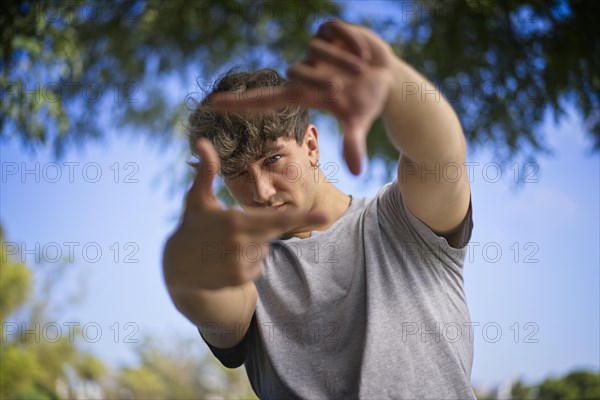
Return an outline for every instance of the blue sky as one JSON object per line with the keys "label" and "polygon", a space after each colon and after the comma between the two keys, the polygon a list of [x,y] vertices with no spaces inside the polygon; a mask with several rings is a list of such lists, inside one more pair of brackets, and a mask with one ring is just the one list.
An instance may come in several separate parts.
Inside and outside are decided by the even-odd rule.
{"label": "blue sky", "polygon": [[[56,248],[67,258],[70,245],[75,257],[66,265],[53,299],[64,305],[55,311],[51,320],[66,328],[72,320],[88,328],[84,345],[114,366],[133,362],[134,341],[147,336],[158,337],[167,346],[173,338],[194,338],[201,344],[193,326],[173,308],[161,278],[161,255],[165,240],[176,225],[186,187],[180,183],[186,167],[185,144],[175,141],[171,145],[149,141],[130,133],[107,129],[107,139],[67,151],[61,160],[54,160],[49,151],[31,153],[12,140],[0,144],[1,166],[0,219],[11,244],[29,250],[38,248],[54,258]],[[465,268],[466,293],[474,326],[475,356],[472,377],[475,385],[488,385],[520,377],[533,382],[577,368],[600,369],[600,214],[600,155],[590,154],[591,142],[585,135],[582,123],[573,112],[557,126],[549,118],[542,128],[555,155],[540,157],[538,168],[529,180],[536,181],[514,184],[514,166],[502,165],[500,179],[495,181],[496,164],[491,152],[481,149],[469,152],[468,161],[473,163],[472,192],[475,227]],[[327,117],[319,120],[322,161],[339,164],[339,188],[358,197],[374,195],[383,183],[380,168],[372,164],[373,179],[351,177],[342,161],[336,123]],[[24,259],[36,272],[36,277],[47,276],[61,267],[61,262],[35,264],[35,256],[29,252]],[[83,295],[79,303],[68,302],[68,295],[79,292]],[[34,173],[22,175],[23,169],[33,170],[38,166],[39,183]],[[383,5],[371,7],[372,15],[383,12]],[[184,99],[187,91],[174,91],[174,97]],[[102,332],[96,342],[98,327]]]}

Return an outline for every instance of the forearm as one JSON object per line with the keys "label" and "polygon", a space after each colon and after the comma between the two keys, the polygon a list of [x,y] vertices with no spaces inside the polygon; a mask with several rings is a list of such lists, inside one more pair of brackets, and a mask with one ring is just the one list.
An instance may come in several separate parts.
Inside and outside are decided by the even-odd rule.
{"label": "forearm", "polygon": [[451,106],[427,79],[399,58],[392,66],[392,78],[386,103],[382,114],[390,140],[400,152],[414,163],[421,164],[456,162],[463,163],[466,151],[466,145],[463,132],[459,120]]}
{"label": "forearm", "polygon": [[199,289],[181,291],[171,290],[170,294],[178,310],[200,329],[207,342],[214,346],[224,348],[233,346],[241,341],[247,330],[256,306],[256,288],[253,282],[249,282],[243,285],[215,290]]}

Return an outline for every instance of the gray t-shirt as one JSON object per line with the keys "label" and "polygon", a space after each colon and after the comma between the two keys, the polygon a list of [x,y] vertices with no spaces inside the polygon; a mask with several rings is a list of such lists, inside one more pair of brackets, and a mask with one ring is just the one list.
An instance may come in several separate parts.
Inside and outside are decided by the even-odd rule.
{"label": "gray t-shirt", "polygon": [[232,349],[219,349],[209,345],[212,352],[227,367],[236,367],[244,363],[253,389],[260,398],[293,398],[316,399],[347,398],[383,399],[475,399],[470,380],[473,356],[473,335],[463,284],[463,263],[472,228],[471,206],[457,237],[451,241],[461,247],[454,249],[445,238],[438,236],[406,209],[401,199],[398,183],[394,181],[381,189],[373,200],[359,199],[326,231],[315,231],[306,239],[292,238],[273,242],[261,277],[256,280],[258,302],[250,327],[243,341]]}

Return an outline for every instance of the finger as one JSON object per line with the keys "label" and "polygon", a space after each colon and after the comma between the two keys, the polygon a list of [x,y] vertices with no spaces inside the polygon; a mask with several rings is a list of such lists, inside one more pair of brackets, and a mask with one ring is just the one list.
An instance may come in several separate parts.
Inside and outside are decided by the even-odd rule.
{"label": "finger", "polygon": [[298,95],[298,104],[308,108],[319,108],[334,113],[339,109],[340,103],[343,99],[339,95],[342,89],[339,80],[329,72],[326,72],[305,64],[296,64],[287,71],[288,77],[299,85],[300,91]]}
{"label": "finger", "polygon": [[197,170],[193,183],[188,193],[187,202],[187,206],[194,206],[202,208],[220,208],[212,187],[214,179],[220,168],[220,163],[217,153],[209,139],[201,138],[196,143],[196,147],[201,158]]}
{"label": "finger", "polygon": [[242,229],[246,232],[253,235],[256,240],[267,241],[277,238],[283,234],[297,228],[322,225],[326,223],[328,219],[326,215],[320,212],[309,212],[311,213],[299,212],[281,213],[269,211],[260,212],[247,213],[242,224]]}
{"label": "finger", "polygon": [[347,105],[347,99],[339,94],[343,91],[342,83],[330,72],[324,71],[305,64],[296,64],[288,70],[287,74],[289,78],[298,83],[301,91],[299,98],[298,103],[307,108],[316,108],[330,112],[338,116]]}
{"label": "finger", "polygon": [[291,105],[298,105],[298,95],[293,93],[298,91],[298,85],[289,85],[287,84],[282,87],[265,87],[253,89],[242,92],[225,92],[217,93],[211,96],[210,103],[216,110],[221,111],[239,112],[246,111],[274,109],[282,106]]}
{"label": "finger", "polygon": [[359,57],[367,63],[371,61],[371,54],[368,45],[360,33],[358,28],[341,21],[332,20],[321,25],[318,30],[316,36],[330,42],[343,45],[346,49]]}
{"label": "finger", "polygon": [[[302,88],[302,92],[299,97],[303,99],[305,101],[309,101],[312,96],[305,96],[307,90],[303,87],[307,86],[310,89],[323,90],[332,85],[336,86],[338,81],[335,75],[333,75],[331,71],[324,71],[321,69],[302,63],[296,64],[287,70],[287,75],[291,80],[300,84]],[[308,97],[305,100],[304,97]]]}
{"label": "finger", "polygon": [[[216,110],[223,111],[235,112],[254,111],[273,109],[287,106],[318,107],[323,102],[319,100],[319,96],[315,94],[315,90],[330,91],[331,83],[328,77],[322,76],[309,81],[310,74],[307,70],[303,76],[307,76],[306,85],[299,82],[287,82],[283,86],[275,87],[265,87],[252,89],[242,93],[220,93],[216,94],[211,97],[211,103]],[[305,65],[304,68],[311,68]],[[325,94],[320,97],[326,97]]]}
{"label": "finger", "polygon": [[315,37],[308,45],[308,58],[307,63],[310,64],[315,61],[319,60],[323,60],[351,73],[359,75],[365,68],[363,60],[354,54],[338,47],[324,40]]}
{"label": "finger", "polygon": [[366,146],[365,142],[366,134],[365,128],[353,123],[345,123],[343,127],[344,132],[343,149],[343,157],[351,172],[355,175],[359,175],[362,168],[362,160],[366,154]]}

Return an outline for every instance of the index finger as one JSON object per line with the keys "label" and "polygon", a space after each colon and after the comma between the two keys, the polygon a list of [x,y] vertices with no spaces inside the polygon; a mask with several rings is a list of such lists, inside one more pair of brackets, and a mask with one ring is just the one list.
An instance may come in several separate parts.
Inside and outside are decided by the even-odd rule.
{"label": "index finger", "polygon": [[341,45],[355,55],[368,62],[371,60],[371,55],[369,47],[362,36],[356,32],[357,27],[351,24],[338,20],[330,20],[321,25],[318,30],[316,36],[328,41]]}
{"label": "index finger", "polygon": [[290,80],[281,86],[271,87],[263,87],[252,89],[242,92],[222,92],[212,95],[210,101],[214,108],[220,111],[238,112],[276,109],[287,106],[317,108],[335,113],[335,108],[339,101],[337,95],[340,89],[337,83],[330,79],[325,79],[315,75],[311,80],[311,71],[306,71],[302,74],[297,73],[301,67],[312,71],[312,68],[302,64],[298,64],[289,70]]}
{"label": "index finger", "polygon": [[236,112],[275,109],[284,106],[298,106],[305,105],[303,99],[304,95],[303,91],[305,91],[301,85],[293,82],[288,82],[282,86],[274,87],[262,87],[240,92],[222,92],[214,94],[211,98],[210,103],[218,110]]}

